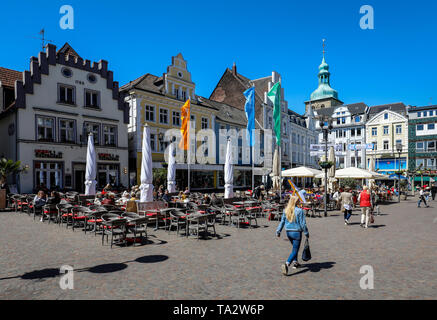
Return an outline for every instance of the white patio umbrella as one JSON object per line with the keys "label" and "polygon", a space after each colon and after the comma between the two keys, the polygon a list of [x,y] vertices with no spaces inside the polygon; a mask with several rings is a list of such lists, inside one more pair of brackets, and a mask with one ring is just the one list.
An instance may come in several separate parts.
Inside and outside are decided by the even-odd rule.
{"label": "white patio umbrella", "polygon": [[280,188],[280,170],[279,157],[278,148],[276,148],[274,153],[273,160],[272,176],[273,184],[273,189],[275,190],[279,190]]}
{"label": "white patio umbrella", "polygon": [[142,152],[141,173],[140,181],[141,183],[140,187],[141,193],[140,202],[153,202],[153,182],[152,159],[152,155],[150,141],[150,128],[146,125],[143,132]]}
{"label": "white patio umbrella", "polygon": [[97,184],[96,180],[97,170],[96,155],[94,145],[93,135],[91,132],[88,137],[87,154],[86,162],[85,185],[85,195],[96,195],[96,184]]}
{"label": "white patio umbrella", "polygon": [[[375,173],[375,163],[373,158],[371,156],[369,164],[369,169],[368,169],[371,173]],[[374,179],[370,179],[369,182],[369,186],[371,189],[375,185],[375,181]]]}
{"label": "white patio umbrella", "polygon": [[328,161],[333,163],[333,165],[328,170],[328,190],[330,190],[330,192],[334,192],[335,184],[338,180],[335,177],[335,162],[336,164],[335,158],[334,147],[331,146],[329,151],[328,160]]}
{"label": "white patio umbrella", "polygon": [[169,193],[177,192],[176,191],[176,180],[175,182],[176,175],[176,171],[174,149],[174,145],[172,142],[169,147],[168,169],[167,176],[167,188]]}
{"label": "white patio umbrella", "polygon": [[293,168],[285,170],[282,171],[282,176],[285,177],[304,177],[313,178],[317,175],[323,173],[321,172],[323,171],[303,166],[301,167]]}
{"label": "white patio umbrella", "polygon": [[224,170],[225,193],[224,195],[225,199],[232,198],[233,198],[234,194],[233,193],[233,166],[232,159],[233,161],[232,152],[232,148],[230,139],[228,139],[227,144],[227,148],[225,161]]}

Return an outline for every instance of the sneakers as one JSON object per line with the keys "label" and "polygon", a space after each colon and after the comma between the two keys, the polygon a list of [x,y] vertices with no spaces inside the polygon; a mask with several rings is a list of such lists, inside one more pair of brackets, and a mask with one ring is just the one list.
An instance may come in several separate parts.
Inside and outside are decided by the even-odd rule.
{"label": "sneakers", "polygon": [[283,275],[287,275],[288,273],[288,268],[287,264],[283,264],[281,267],[282,273]]}
{"label": "sneakers", "polygon": [[362,223],[360,223],[360,227],[364,228],[364,224]]}
{"label": "sneakers", "polygon": [[295,260],[292,264],[292,268],[295,269],[299,268],[300,266],[300,264],[296,261]]}
{"label": "sneakers", "polygon": [[344,222],[345,220],[345,225],[348,225],[348,220],[345,219]]}

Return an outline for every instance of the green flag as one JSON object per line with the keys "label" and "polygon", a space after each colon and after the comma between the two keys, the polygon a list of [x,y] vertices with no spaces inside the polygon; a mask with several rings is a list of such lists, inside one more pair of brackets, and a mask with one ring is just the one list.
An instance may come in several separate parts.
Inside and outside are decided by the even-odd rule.
{"label": "green flag", "polygon": [[276,142],[279,147],[281,143],[281,87],[279,82],[277,82],[271,89],[268,93],[267,95],[269,99],[273,104],[274,108],[273,112],[274,130],[276,137]]}

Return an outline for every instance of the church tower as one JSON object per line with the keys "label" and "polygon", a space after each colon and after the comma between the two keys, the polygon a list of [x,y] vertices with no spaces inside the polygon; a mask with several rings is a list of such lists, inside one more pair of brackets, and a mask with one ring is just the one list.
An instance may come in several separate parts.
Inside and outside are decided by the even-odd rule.
{"label": "church tower", "polygon": [[330,86],[330,77],[329,66],[326,62],[325,57],[325,39],[323,39],[323,56],[321,65],[319,66],[318,81],[318,88],[310,95],[310,100],[305,102],[306,108],[306,113],[310,105],[313,110],[323,109],[321,108],[327,108],[338,105],[342,105],[344,103],[338,99],[338,92]]}

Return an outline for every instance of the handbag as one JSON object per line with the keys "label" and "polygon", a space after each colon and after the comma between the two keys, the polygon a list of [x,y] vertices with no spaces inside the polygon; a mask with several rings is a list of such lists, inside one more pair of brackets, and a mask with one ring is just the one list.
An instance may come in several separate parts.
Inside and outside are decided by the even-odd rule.
{"label": "handbag", "polygon": [[370,222],[369,220],[370,224],[373,224],[375,222],[374,219],[374,215],[372,214],[370,214],[370,220],[369,218]]}
{"label": "handbag", "polygon": [[309,243],[308,237],[305,242],[304,248],[302,254],[302,260],[305,261],[309,261],[311,259],[311,255]]}

